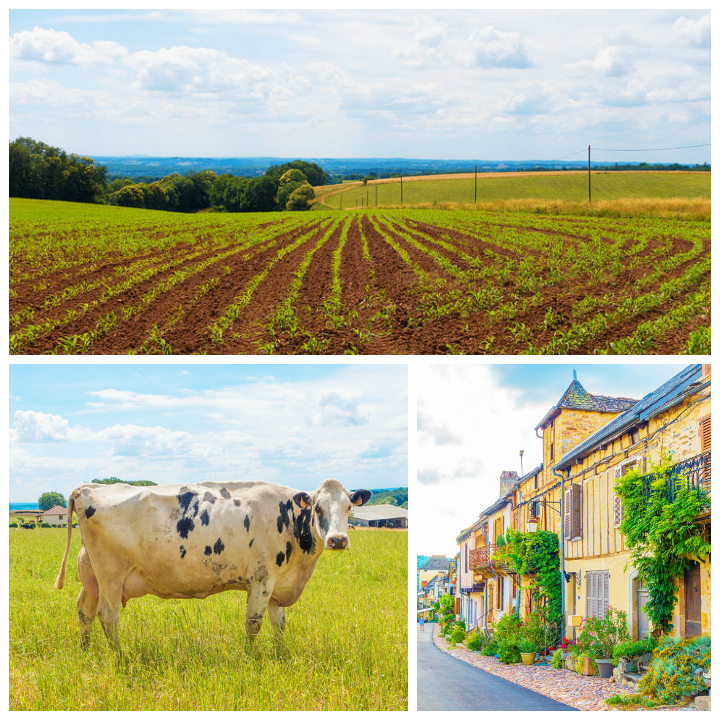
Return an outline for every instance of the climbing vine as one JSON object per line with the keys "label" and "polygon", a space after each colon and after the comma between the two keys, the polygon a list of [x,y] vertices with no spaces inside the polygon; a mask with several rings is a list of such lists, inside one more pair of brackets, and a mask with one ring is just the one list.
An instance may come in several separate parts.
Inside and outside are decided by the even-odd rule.
{"label": "climbing vine", "polygon": [[524,575],[531,578],[529,585],[520,588],[534,591],[535,597],[543,599],[537,610],[546,623],[558,623],[561,618],[561,587],[558,537],[554,532],[542,531],[521,533],[509,528],[505,537],[505,546],[497,547],[495,556],[504,564],[508,565],[517,575],[517,580],[519,584]]}
{"label": "climbing vine", "polygon": [[[678,579],[690,565],[692,558],[700,560],[710,553],[710,544],[704,540],[703,527],[695,520],[710,503],[709,496],[703,490],[690,488],[685,478],[672,474],[673,457],[668,454],[657,464],[652,467],[649,500],[643,491],[644,475],[639,469],[632,469],[615,483],[615,489],[623,504],[623,520],[619,528],[632,552],[626,568],[631,565],[637,569],[639,579],[645,582],[649,598],[644,609],[653,626],[666,634],[672,630],[671,620],[677,599],[676,592]],[[667,496],[668,483],[675,483],[675,499],[669,503]]]}

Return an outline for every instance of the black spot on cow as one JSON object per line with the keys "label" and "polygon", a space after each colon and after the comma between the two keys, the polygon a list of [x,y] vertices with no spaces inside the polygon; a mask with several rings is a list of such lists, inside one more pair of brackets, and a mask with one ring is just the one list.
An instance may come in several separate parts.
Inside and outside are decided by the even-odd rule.
{"label": "black spot on cow", "polygon": [[249,531],[250,521],[249,516],[246,514],[245,518],[243,523],[246,530],[247,531]]}
{"label": "black spot on cow", "polygon": [[225,547],[222,541],[219,537],[213,547],[213,552],[217,555],[221,554]]}
{"label": "black spot on cow", "polygon": [[191,504],[196,497],[196,493],[190,492],[192,491],[188,491],[177,495],[178,502],[182,508],[184,514],[187,512]]}
{"label": "black spot on cow", "polygon": [[200,516],[201,524],[204,525],[208,525],[210,517],[206,509],[203,511]]}
{"label": "black spot on cow", "polygon": [[319,514],[318,517],[320,527],[323,533],[327,534],[329,530],[329,521],[324,514]]}
{"label": "black spot on cow", "polygon": [[180,549],[180,555],[181,559],[185,557],[187,551],[183,545],[181,545],[179,549]]}
{"label": "black spot on cow", "polygon": [[204,553],[206,556],[212,554],[212,550],[211,546],[207,545],[206,547],[205,545]]}
{"label": "black spot on cow", "polygon": [[281,501],[279,504],[279,511],[280,513],[277,519],[278,532],[282,534],[283,530],[289,528],[290,519],[288,511],[292,505],[292,501],[288,501],[287,503]]}
{"label": "black spot on cow", "polygon": [[238,499],[234,499],[234,505],[238,507],[241,505],[241,501]]}
{"label": "black spot on cow", "polygon": [[177,531],[183,539],[187,538],[189,532],[193,531],[195,526],[192,518],[187,517],[183,517],[178,521],[177,526]]}
{"label": "black spot on cow", "polygon": [[249,544],[250,549],[251,548],[254,542],[254,538],[252,539],[251,540]]}
{"label": "black spot on cow", "polygon": [[193,506],[193,517],[197,517],[199,509],[199,501],[196,501]]}
{"label": "black spot on cow", "polygon": [[226,499],[230,499],[230,494],[227,488],[221,488],[220,493],[221,496]]}
{"label": "black spot on cow", "polygon": [[315,545],[315,541],[311,531],[311,513],[310,509],[303,509],[298,516],[294,518],[294,525],[293,532],[301,551],[310,554],[314,549]]}
{"label": "black spot on cow", "polygon": [[208,491],[204,493],[203,500],[204,501],[213,504],[215,503],[216,499],[214,495]]}
{"label": "black spot on cow", "polygon": [[286,544],[286,561],[289,562],[293,547],[289,540]]}
{"label": "black spot on cow", "polygon": [[277,566],[281,566],[285,558],[285,556],[283,552],[279,552],[276,557],[276,562]]}
{"label": "black spot on cow", "polygon": [[96,510],[92,505],[88,506],[88,507],[85,512],[86,518],[90,518],[91,517],[95,514]]}

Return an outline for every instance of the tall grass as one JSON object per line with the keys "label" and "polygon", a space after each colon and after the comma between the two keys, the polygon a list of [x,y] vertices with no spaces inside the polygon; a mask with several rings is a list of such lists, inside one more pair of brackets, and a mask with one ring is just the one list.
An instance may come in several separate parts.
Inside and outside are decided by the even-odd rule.
{"label": "tall grass", "polygon": [[[10,709],[19,710],[407,710],[407,533],[388,530],[351,530],[352,549],[339,554],[325,553],[299,602],[286,611],[287,625],[283,641],[276,641],[267,619],[252,651],[246,648],[244,630],[245,592],[225,592],[202,601],[184,600],[165,601],[150,596],[132,601],[121,611],[120,628],[124,657],[115,656],[96,621],[90,651],[81,651],[75,604],[80,587],[75,568],[69,569],[65,588],[61,592],[51,588],[64,552],[65,530],[10,531]],[[79,532],[74,531],[72,557],[79,551]]]}

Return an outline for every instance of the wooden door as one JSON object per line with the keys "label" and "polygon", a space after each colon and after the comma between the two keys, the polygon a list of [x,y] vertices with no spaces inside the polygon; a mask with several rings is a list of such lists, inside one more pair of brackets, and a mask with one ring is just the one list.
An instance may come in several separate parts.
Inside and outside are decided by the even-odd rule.
{"label": "wooden door", "polygon": [[643,582],[638,582],[637,589],[637,601],[638,623],[638,639],[642,639],[648,635],[650,631],[650,622],[648,617],[643,608],[645,604],[649,601],[649,594]]}
{"label": "wooden door", "polygon": [[700,568],[699,563],[695,562],[685,572],[684,576],[685,594],[685,639],[697,636],[701,633],[701,603],[700,580]]}

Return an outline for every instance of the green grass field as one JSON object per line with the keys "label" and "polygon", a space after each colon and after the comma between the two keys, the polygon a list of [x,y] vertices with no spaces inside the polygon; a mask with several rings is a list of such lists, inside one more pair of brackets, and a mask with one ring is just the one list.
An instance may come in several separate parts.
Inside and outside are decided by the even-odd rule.
{"label": "green grass field", "polygon": [[[592,197],[594,202],[631,198],[681,198],[710,197],[711,174],[707,172],[667,173],[656,172],[638,173],[623,173],[593,172],[592,177]],[[539,174],[534,175],[500,176],[485,174],[478,176],[478,204],[527,199],[570,202],[586,202],[588,197],[588,182],[586,174]],[[437,203],[474,203],[474,179],[470,177],[420,180],[406,179],[403,183],[403,204],[408,206]],[[340,193],[327,188],[322,191],[323,202],[331,207],[338,208],[347,208],[354,207],[364,201],[370,207],[400,205],[400,181],[371,183],[366,186],[356,184]]]}
{"label": "green grass field", "polygon": [[10,710],[406,710],[408,694],[407,593],[407,532],[389,530],[351,530],[351,551],[324,555],[299,602],[288,610],[284,642],[275,642],[267,617],[252,653],[245,649],[244,624],[245,592],[226,592],[201,601],[186,600],[166,601],[149,596],[130,602],[120,615],[120,634],[125,656],[120,660],[111,649],[96,621],[90,651],[81,651],[75,603],[80,587],[74,562],[80,547],[79,532],[75,529],[66,585],[60,592],[52,587],[63,557],[66,530],[10,530]]}

